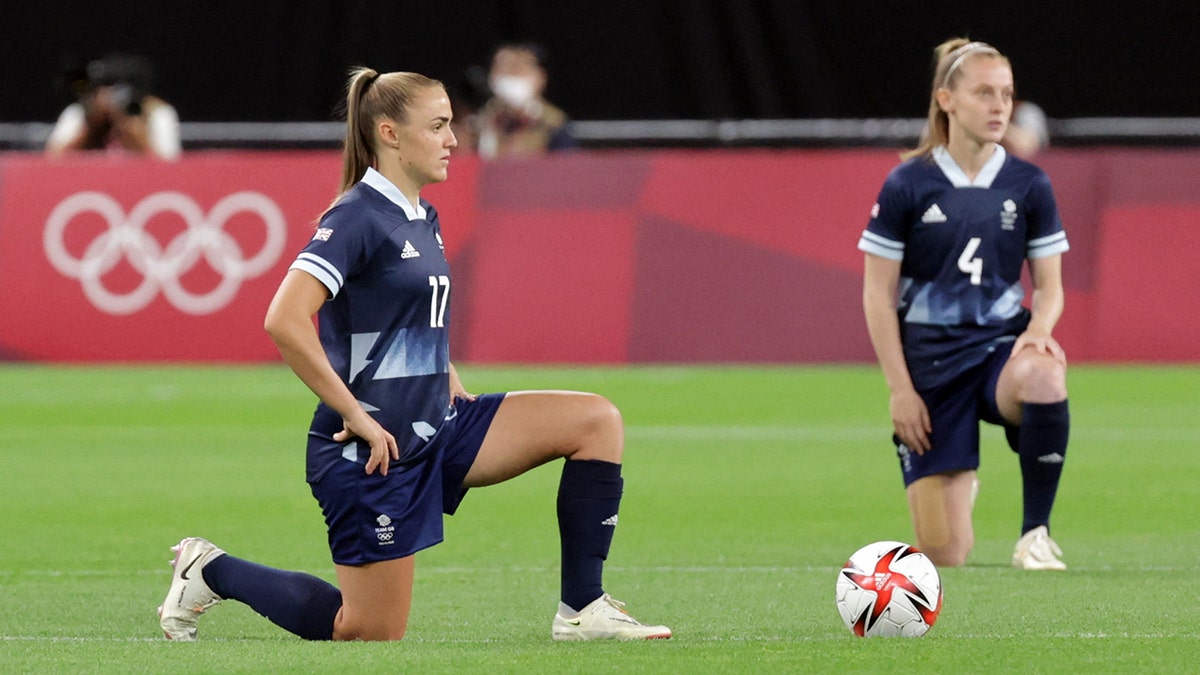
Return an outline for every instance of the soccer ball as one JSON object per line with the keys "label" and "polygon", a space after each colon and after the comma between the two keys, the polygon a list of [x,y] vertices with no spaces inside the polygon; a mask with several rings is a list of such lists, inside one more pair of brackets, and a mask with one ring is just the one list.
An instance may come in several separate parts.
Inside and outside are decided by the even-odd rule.
{"label": "soccer ball", "polygon": [[839,612],[848,629],[859,637],[920,637],[934,625],[942,606],[942,589],[938,571],[928,557],[912,546],[896,541],[881,541],[864,546],[853,554],[839,572],[836,588],[836,601]]}

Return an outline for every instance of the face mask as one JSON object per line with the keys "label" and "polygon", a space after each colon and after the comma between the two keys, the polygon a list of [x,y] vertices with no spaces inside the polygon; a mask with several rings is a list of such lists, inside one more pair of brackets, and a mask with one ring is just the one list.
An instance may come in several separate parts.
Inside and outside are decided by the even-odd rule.
{"label": "face mask", "polygon": [[514,107],[520,107],[532,101],[535,95],[535,82],[532,78],[502,75],[491,78],[490,85],[492,90],[495,95],[507,104]]}

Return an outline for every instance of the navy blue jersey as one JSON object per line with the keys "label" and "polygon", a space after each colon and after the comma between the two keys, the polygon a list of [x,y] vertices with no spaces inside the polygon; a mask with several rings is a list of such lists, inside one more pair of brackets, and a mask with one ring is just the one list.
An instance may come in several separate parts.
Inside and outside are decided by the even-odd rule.
{"label": "navy blue jersey", "polygon": [[901,164],[888,175],[858,246],[862,252],[901,262],[898,308],[904,352],[916,388],[923,389],[942,384],[982,361],[996,340],[1012,339],[1027,326],[1029,313],[1022,305],[1024,293],[1020,280],[1024,260],[1060,254],[1069,248],[1048,177],[1039,167],[1009,155],[999,146],[975,179],[971,182],[942,146],[935,149],[931,157],[917,157]]}
{"label": "navy blue jersey", "polygon": [[[419,460],[450,411],[448,338],[450,279],[436,211],[424,200],[414,208],[396,187],[372,169],[353,187],[323,216],[315,234],[290,268],[310,273],[328,288],[330,298],[318,312],[319,336],[330,363],[366,411],[396,438],[403,462]],[[329,442],[309,444],[308,480],[317,481],[334,462],[343,459],[364,463],[370,448],[357,440],[342,444],[332,441],[332,435],[344,428],[341,416],[322,402],[314,415],[310,434]]]}

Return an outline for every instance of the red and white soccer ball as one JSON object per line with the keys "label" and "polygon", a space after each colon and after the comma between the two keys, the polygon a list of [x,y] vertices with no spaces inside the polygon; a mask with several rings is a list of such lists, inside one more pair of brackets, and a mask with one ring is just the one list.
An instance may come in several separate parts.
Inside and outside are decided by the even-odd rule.
{"label": "red and white soccer ball", "polygon": [[937,569],[927,556],[910,545],[893,541],[881,541],[864,546],[853,554],[839,572],[836,589],[836,601],[839,612],[848,630],[861,637],[920,637],[934,625],[942,606],[942,586]]}

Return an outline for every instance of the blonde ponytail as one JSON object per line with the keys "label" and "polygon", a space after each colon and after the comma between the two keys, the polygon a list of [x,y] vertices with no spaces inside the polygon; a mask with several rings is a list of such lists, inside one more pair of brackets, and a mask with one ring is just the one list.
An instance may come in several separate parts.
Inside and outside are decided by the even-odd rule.
{"label": "blonde ponytail", "polygon": [[339,196],[361,180],[367,169],[375,164],[375,126],[381,118],[402,122],[406,119],[408,108],[419,92],[428,88],[446,89],[441,82],[417,73],[407,72],[380,73],[368,67],[356,67],[351,70],[346,90],[346,130],[343,153],[343,166]]}
{"label": "blonde ponytail", "polygon": [[374,153],[371,135],[372,120],[363,118],[361,111],[363,107],[361,103],[364,93],[379,77],[379,73],[371,68],[362,67],[352,69],[347,87],[346,104],[346,132],[344,141],[343,164],[339,195],[345,192],[361,179],[367,170],[374,162]]}

